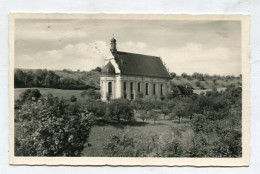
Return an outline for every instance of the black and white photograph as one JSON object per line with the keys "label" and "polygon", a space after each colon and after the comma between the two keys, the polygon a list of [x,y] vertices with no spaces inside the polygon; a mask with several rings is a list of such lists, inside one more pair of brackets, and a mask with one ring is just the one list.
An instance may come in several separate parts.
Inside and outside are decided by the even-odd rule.
{"label": "black and white photograph", "polygon": [[[249,151],[249,66],[247,41],[249,36],[247,28],[248,16],[238,15],[213,15],[183,16],[179,15],[81,14],[68,15],[56,14],[13,14],[10,19],[10,56],[11,68],[9,76],[10,80],[10,130],[11,164],[29,164],[27,159],[48,159],[46,163],[41,162],[38,164],[55,164],[56,157],[63,157],[68,161],[63,163],[62,158],[58,158],[59,164],[69,164],[67,157],[85,159],[71,164],[92,165],[178,165],[249,165]],[[91,162],[92,158],[101,162]]]}

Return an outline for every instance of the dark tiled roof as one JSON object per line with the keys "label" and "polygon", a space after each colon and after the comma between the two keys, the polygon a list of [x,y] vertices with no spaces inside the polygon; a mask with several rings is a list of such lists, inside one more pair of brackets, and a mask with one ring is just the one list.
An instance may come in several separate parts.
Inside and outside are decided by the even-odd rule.
{"label": "dark tiled roof", "polygon": [[102,68],[101,73],[104,74],[115,74],[115,69],[111,62],[110,61]]}
{"label": "dark tiled roof", "polygon": [[122,75],[131,75],[144,76],[157,77],[166,78],[170,78],[170,76],[164,65],[159,57],[144,55],[131,53],[125,52],[119,52],[119,51],[114,55]]}

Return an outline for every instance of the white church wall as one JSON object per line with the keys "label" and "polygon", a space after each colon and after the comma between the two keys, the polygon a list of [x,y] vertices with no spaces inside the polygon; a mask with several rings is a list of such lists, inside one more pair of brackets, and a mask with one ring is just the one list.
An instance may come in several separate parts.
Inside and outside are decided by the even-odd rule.
{"label": "white church wall", "polygon": [[[126,99],[132,100],[131,99],[131,92],[133,95],[133,99],[136,99],[138,94],[138,83],[140,83],[140,91],[143,95],[144,98],[156,98],[160,100],[161,96],[166,96],[169,91],[169,80],[164,78],[143,77],[138,76],[114,75],[106,75],[101,77],[101,89],[102,95],[101,99],[104,100],[108,99],[107,98],[108,88],[108,83],[112,81],[112,92],[111,99],[120,98],[124,98],[124,97],[126,93]],[[146,95],[146,83],[148,83],[148,95]],[[161,85],[163,85],[163,92],[162,90],[163,95],[161,95]],[[155,83],[155,95],[153,91],[153,86]],[[131,83],[133,83],[133,90],[130,89]],[[124,82],[126,82],[126,90],[124,90]]]}

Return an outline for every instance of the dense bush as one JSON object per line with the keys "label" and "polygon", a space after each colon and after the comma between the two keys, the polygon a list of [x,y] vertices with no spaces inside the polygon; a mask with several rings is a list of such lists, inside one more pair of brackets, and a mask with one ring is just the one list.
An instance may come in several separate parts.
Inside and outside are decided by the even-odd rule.
{"label": "dense bush", "polygon": [[94,114],[93,115],[97,118],[103,118],[103,119],[105,118],[107,103],[103,102],[99,100],[88,99],[83,102],[84,107],[90,112]]}
{"label": "dense bush", "polygon": [[147,157],[158,156],[159,150],[159,145],[158,138],[157,136],[145,137],[144,136],[143,142],[137,142],[134,138],[127,135],[117,136],[116,135],[108,138],[108,143],[104,144],[103,152],[105,156],[110,157]]}
{"label": "dense bush", "polygon": [[239,131],[226,130],[226,131],[221,132],[219,136],[219,140],[214,142],[213,147],[214,156],[219,157],[241,157],[242,155],[242,147],[241,136],[241,132]]}
{"label": "dense bush", "polygon": [[84,148],[84,145],[88,139],[91,128],[92,117],[90,113],[86,112],[80,112],[70,111],[68,107],[63,103],[63,101],[56,98],[50,98],[45,101],[29,103],[24,105],[20,114],[20,116],[24,117],[20,127],[19,136],[16,136],[15,143],[15,155],[18,156],[80,156],[81,152]]}
{"label": "dense bush", "polygon": [[159,155],[163,157],[181,157],[183,154],[183,148],[181,143],[179,139],[171,139],[171,140],[165,143],[161,150]]}
{"label": "dense bush", "polygon": [[89,90],[85,90],[81,92],[81,95],[83,98],[97,100],[98,98],[99,100],[101,96],[100,92],[98,92],[93,89],[87,89]]}
{"label": "dense bush", "polygon": [[104,148],[104,150],[103,150],[106,155],[110,157],[135,157],[137,156],[134,139],[126,136],[118,137],[120,136],[113,136],[109,138],[109,142],[108,143]]}

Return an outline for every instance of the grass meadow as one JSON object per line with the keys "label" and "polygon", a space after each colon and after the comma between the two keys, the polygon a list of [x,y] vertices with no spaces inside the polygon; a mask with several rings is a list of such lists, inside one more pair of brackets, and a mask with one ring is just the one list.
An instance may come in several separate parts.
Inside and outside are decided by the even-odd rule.
{"label": "grass meadow", "polygon": [[64,100],[69,100],[72,95],[74,95],[79,101],[82,100],[81,93],[84,90],[65,90],[61,89],[45,88],[15,88],[14,94],[15,100],[18,99],[19,99],[20,94],[26,90],[27,89],[39,89],[41,94],[44,96],[45,96],[49,93],[53,94],[53,96],[58,96],[56,97],[62,98],[62,96]]}
{"label": "grass meadow", "polygon": [[[81,156],[96,157],[100,157],[104,156],[103,148],[104,148],[108,141],[112,136],[117,136],[121,137],[124,135],[134,139],[138,145],[142,146],[143,145],[147,145],[149,141],[154,137],[156,137],[156,142],[159,144],[164,144],[166,141],[175,137],[177,138],[177,135],[174,133],[178,131],[182,134],[182,140],[187,142],[190,138],[192,131],[188,123],[182,122],[184,123],[177,123],[177,121],[171,121],[166,118],[165,121],[162,114],[157,122],[154,124],[152,120],[148,120],[144,123],[138,118],[136,114],[135,118],[137,122],[132,125],[121,126],[108,124],[98,125],[93,126],[90,135],[88,144],[87,142]],[[151,157],[155,154],[151,154],[146,155]]]}

